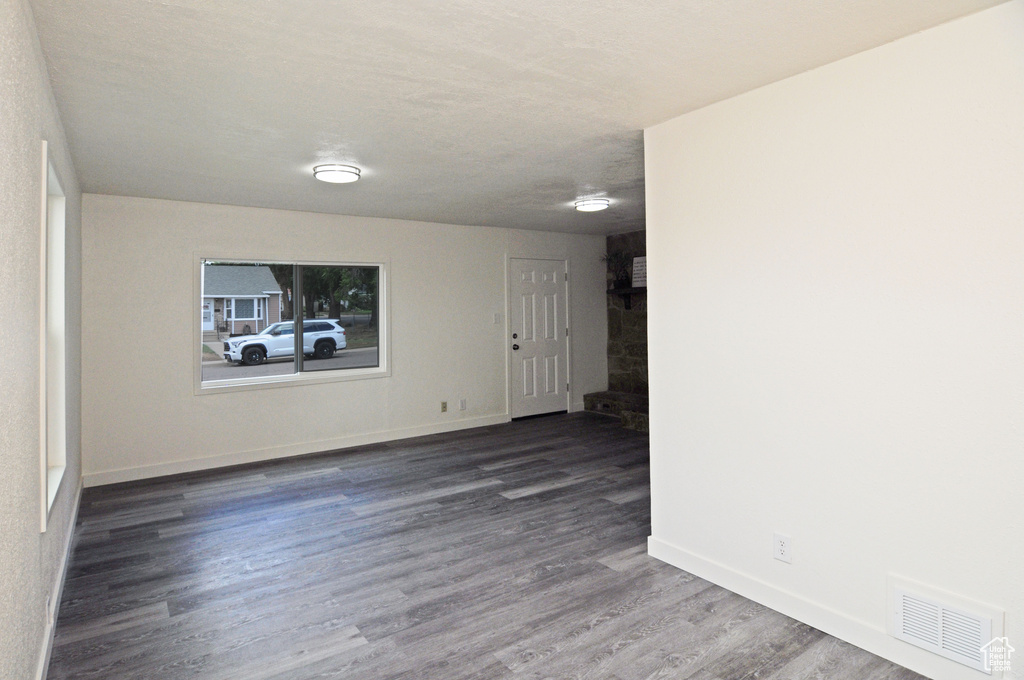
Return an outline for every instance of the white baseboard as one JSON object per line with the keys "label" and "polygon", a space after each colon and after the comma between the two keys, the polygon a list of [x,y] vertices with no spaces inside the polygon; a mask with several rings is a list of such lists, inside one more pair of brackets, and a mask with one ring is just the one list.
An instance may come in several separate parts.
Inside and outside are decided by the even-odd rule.
{"label": "white baseboard", "polygon": [[782,590],[768,583],[719,563],[701,557],[650,535],[648,542],[648,555],[720,586],[897,664],[936,680],[978,680],[995,678],[922,650],[889,636],[883,626],[876,626],[790,592]]}
{"label": "white baseboard", "polygon": [[78,513],[84,486],[82,479],[79,479],[77,486],[71,515],[58,572],[58,576],[51,592],[51,606],[53,610],[52,625],[50,621],[49,611],[44,636],[44,641],[37,667],[36,676],[37,680],[45,680],[53,647],[56,619],[62,595],[73,546]]}
{"label": "white baseboard", "polygon": [[508,414],[500,414],[385,431],[361,434],[338,438],[299,443],[246,451],[235,452],[200,458],[128,468],[87,473],[83,477],[85,487],[91,487],[225,467],[322,452],[351,447],[505,423],[510,421]]}

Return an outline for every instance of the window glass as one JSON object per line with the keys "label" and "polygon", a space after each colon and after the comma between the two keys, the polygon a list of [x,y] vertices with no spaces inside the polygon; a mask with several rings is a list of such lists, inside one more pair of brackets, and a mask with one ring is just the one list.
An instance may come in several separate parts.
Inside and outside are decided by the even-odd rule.
{"label": "window glass", "polygon": [[305,371],[379,367],[379,314],[378,310],[379,288],[379,266],[366,266],[321,265],[303,267],[304,318],[326,320],[317,322],[317,336],[313,344],[304,342],[306,354],[311,357],[302,364]]}
{"label": "window glass", "polygon": [[[259,383],[261,378],[337,370],[378,368],[382,365],[379,345],[381,316],[380,303],[381,265],[312,265],[205,260],[202,264],[202,296],[199,302],[202,331],[201,348],[201,382],[249,380]],[[297,339],[293,319],[303,318],[301,359],[296,361]]]}
{"label": "window glass", "polygon": [[255,309],[254,300],[248,299],[236,299],[234,302],[234,316],[238,319],[255,319]]}
{"label": "window glass", "polygon": [[66,313],[66,199],[54,167],[49,161],[47,141],[42,141],[42,168],[45,174],[46,201],[40,226],[40,238],[45,247],[40,267],[42,294],[40,298],[40,335],[43,340],[43,360],[40,366],[40,392],[42,399],[44,429],[40,441],[40,464],[44,476],[40,479],[41,499],[41,530],[46,532],[48,517],[66,470],[67,430],[67,377],[66,348],[67,336]]}

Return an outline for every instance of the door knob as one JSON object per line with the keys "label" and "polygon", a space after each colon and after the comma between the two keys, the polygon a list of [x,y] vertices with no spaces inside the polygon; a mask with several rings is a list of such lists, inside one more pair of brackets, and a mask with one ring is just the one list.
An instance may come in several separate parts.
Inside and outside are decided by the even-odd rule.
{"label": "door knob", "polygon": [[512,337],[514,338],[512,339],[516,339],[518,338],[518,334],[517,333],[513,333]]}
{"label": "door knob", "polygon": [[513,350],[514,351],[519,350],[519,345],[517,344],[513,344],[512,348]]}

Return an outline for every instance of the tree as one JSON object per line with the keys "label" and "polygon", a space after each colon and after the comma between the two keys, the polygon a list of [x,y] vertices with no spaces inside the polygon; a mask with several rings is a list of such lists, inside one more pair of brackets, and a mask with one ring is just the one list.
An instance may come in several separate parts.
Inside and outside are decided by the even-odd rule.
{"label": "tree", "polygon": [[293,277],[294,267],[290,264],[267,264],[268,268],[270,269],[282,291],[282,300],[283,304],[282,319],[285,320],[294,319],[292,299]]}
{"label": "tree", "polygon": [[[371,311],[370,326],[375,328],[378,323],[378,268],[374,267],[324,265],[324,266],[302,266],[303,301],[301,301],[304,318],[311,319],[316,317],[317,303],[326,308],[328,317],[339,318],[344,311],[367,310]],[[270,269],[284,294],[284,319],[294,319],[294,295],[288,295],[293,289],[293,265],[281,264],[268,264]]]}
{"label": "tree", "polygon": [[377,327],[378,272],[377,267],[339,266],[304,267],[304,295],[307,318],[312,318],[316,302],[327,307],[329,317],[338,319],[344,310],[371,310],[370,327]]}
{"label": "tree", "polygon": [[362,309],[369,309],[371,313],[370,323],[370,327],[376,328],[378,323],[378,269],[375,267],[356,268],[358,284],[357,288],[360,297],[358,306]]}

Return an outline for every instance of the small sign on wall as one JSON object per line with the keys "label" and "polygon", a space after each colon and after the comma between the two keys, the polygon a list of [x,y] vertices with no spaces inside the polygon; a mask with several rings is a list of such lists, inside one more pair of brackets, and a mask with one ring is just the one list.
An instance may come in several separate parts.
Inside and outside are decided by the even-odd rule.
{"label": "small sign on wall", "polygon": [[633,257],[632,274],[632,287],[637,288],[642,287],[646,287],[647,283],[646,276],[646,256]]}

